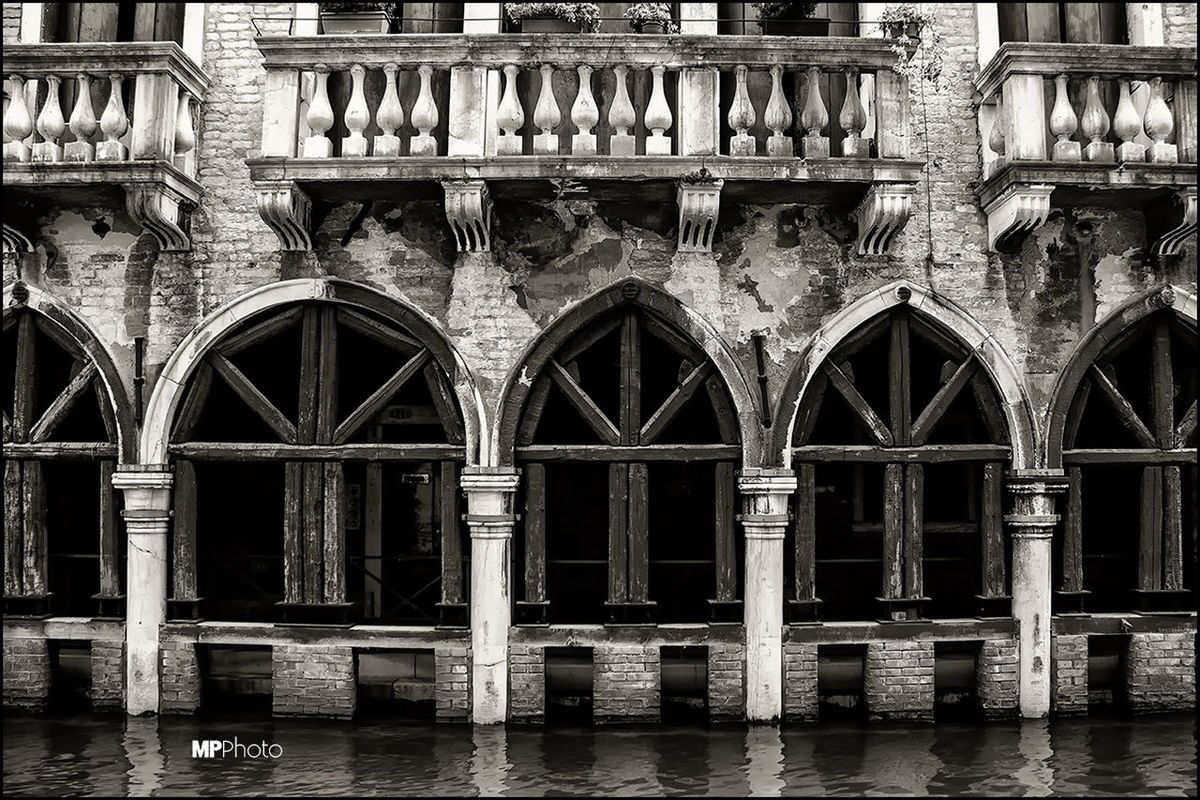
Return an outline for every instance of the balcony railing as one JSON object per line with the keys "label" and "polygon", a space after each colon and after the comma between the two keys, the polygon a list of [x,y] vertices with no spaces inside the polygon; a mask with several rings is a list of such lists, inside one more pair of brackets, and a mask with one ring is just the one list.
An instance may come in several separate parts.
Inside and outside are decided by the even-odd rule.
{"label": "balcony railing", "polygon": [[3,122],[4,144],[4,185],[34,204],[88,199],[88,190],[110,186],[122,187],[129,213],[155,236],[163,250],[187,250],[190,245],[186,231],[186,209],[198,202],[201,192],[195,178],[196,131],[193,122],[197,105],[203,101],[208,78],[173,42],[129,42],[7,45],[4,52],[5,102]]}
{"label": "balcony railing", "polygon": [[[1048,43],[1005,43],[975,82],[981,96],[980,131],[984,138],[984,182],[979,195],[989,215],[990,240],[994,249],[1012,249],[1048,215],[1052,191],[1056,202],[1104,202],[1104,196],[1120,192],[1128,203],[1145,206],[1174,191],[1183,206],[1183,226],[1195,230],[1197,138],[1196,53],[1180,48]],[[1174,235],[1165,243],[1169,249],[1179,237]]]}
{"label": "balcony railing", "polygon": [[389,181],[578,179],[634,187],[629,181],[672,182],[703,167],[729,196],[766,182],[804,181],[815,187],[862,187],[876,184],[897,185],[902,196],[921,168],[908,159],[908,85],[891,69],[896,56],[881,39],[730,36],[572,35],[421,35],[396,36],[259,37],[268,77],[260,159],[250,160],[252,176],[272,197],[270,218],[293,217],[284,247],[309,245],[294,229],[307,226],[298,187],[321,193],[324,183],[385,192]]}

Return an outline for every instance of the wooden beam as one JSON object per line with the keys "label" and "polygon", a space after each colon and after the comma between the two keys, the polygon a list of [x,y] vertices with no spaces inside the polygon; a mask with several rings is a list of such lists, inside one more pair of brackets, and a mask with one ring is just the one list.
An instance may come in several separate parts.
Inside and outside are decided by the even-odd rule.
{"label": "wooden beam", "polygon": [[323,551],[324,555],[323,576],[324,580],[323,601],[329,604],[345,603],[346,597],[344,505],[345,489],[344,470],[341,462],[326,462],[320,465],[323,470]]}
{"label": "wooden beam", "polygon": [[890,315],[887,311],[877,315],[858,327],[841,340],[836,346],[834,355],[839,362],[849,360],[866,346],[877,339],[890,326]]}
{"label": "wooden beam", "polygon": [[1162,549],[1163,589],[1177,591],[1183,589],[1183,563],[1182,542],[1183,520],[1182,497],[1182,471],[1179,465],[1163,467],[1163,524]]}
{"label": "wooden beam", "polygon": [[1174,383],[1171,354],[1170,319],[1163,317],[1156,322],[1152,346],[1152,370],[1151,389],[1153,425],[1153,432],[1159,447],[1168,448],[1175,445],[1174,400]]}
{"label": "wooden beam", "polygon": [[628,552],[628,598],[630,602],[643,603],[648,601],[649,544],[648,473],[647,464],[643,462],[629,463],[628,513],[629,517],[628,530],[629,539]]}
{"label": "wooden beam", "polygon": [[452,444],[461,444],[465,442],[464,426],[447,379],[438,365],[431,360],[422,371],[423,375],[448,442]]}
{"label": "wooden beam", "polygon": [[379,579],[382,575],[382,554],[383,464],[378,462],[367,463],[365,470],[364,513],[364,571],[364,618],[378,618],[382,612],[382,587]]}
{"label": "wooden beam", "polygon": [[719,462],[715,465],[714,482],[714,513],[716,544],[715,550],[716,570],[716,600],[721,601],[734,601],[737,595],[737,580],[735,486],[734,465],[730,462]]}
{"label": "wooden beam", "polygon": [[1064,432],[1062,444],[1063,450],[1075,449],[1078,432],[1081,425],[1093,384],[1090,378],[1085,375],[1079,382],[1077,389],[1068,410],[1068,415],[1064,422],[1063,428]]}
{"label": "wooden beam", "polygon": [[524,446],[532,443],[546,403],[551,385],[550,379],[543,374],[536,379],[530,392],[522,417],[516,441],[517,446]]}
{"label": "wooden beam", "polygon": [[9,456],[4,461],[4,541],[5,547],[4,570],[4,592],[6,596],[19,596],[23,594],[23,543],[24,535],[22,481],[22,462]]}
{"label": "wooden beam", "polygon": [[1196,450],[1190,448],[1163,450],[1150,448],[1140,449],[1106,448],[1089,448],[1065,451],[1062,456],[1065,464],[1079,465],[1102,464],[1195,464],[1197,459]]}
{"label": "wooden beam", "polygon": [[619,423],[620,443],[624,445],[636,445],[640,443],[640,438],[645,432],[641,425],[641,334],[636,315],[631,311],[627,311],[623,317],[621,332],[620,355],[620,398]]}
{"label": "wooden beam", "polygon": [[815,467],[811,464],[796,464],[794,467],[798,484],[795,505],[795,599],[799,601],[811,601],[816,598],[815,583],[815,550],[816,528],[815,499]]}
{"label": "wooden beam", "polygon": [[303,603],[322,603],[324,595],[324,475],[323,464],[319,462],[305,462],[302,466],[302,476],[303,494],[301,519],[303,534]]}
{"label": "wooden beam", "polygon": [[797,446],[806,445],[811,438],[817,420],[828,383],[828,379],[824,370],[820,370],[813,375],[798,412],[792,439],[792,443]]}
{"label": "wooden beam", "polygon": [[573,361],[580,355],[589,349],[623,323],[623,316],[616,314],[611,314],[602,317],[586,326],[566,342],[562,346],[555,354],[554,359],[564,364]]}
{"label": "wooden beam", "polygon": [[979,365],[973,357],[960,364],[953,375],[938,391],[930,402],[922,411],[912,426],[911,435],[913,445],[924,445],[934,428],[973,376]]}
{"label": "wooden beam", "polygon": [[604,444],[618,445],[620,441],[620,433],[607,416],[596,405],[570,375],[563,366],[552,359],[548,362],[547,370],[551,378]]}
{"label": "wooden beam", "polygon": [[526,482],[524,532],[524,599],[529,602],[546,602],[546,497],[545,466],[540,463],[531,463],[525,466]]}
{"label": "wooden beam", "polygon": [[705,385],[716,420],[721,441],[726,444],[735,444],[740,441],[740,436],[738,422],[736,416],[719,377],[714,375],[705,380]]}
{"label": "wooden beam", "polygon": [[629,463],[612,463],[609,468],[609,500],[608,581],[608,601],[614,603],[626,602],[628,597],[628,527]]}
{"label": "wooden beam", "polygon": [[1174,431],[1174,440],[1170,447],[1177,448],[1181,448],[1186,447],[1188,439],[1196,430],[1197,422],[1197,402],[1193,401],[1176,427]]}
{"label": "wooden beam", "polygon": [[858,416],[877,443],[883,446],[890,446],[895,442],[893,434],[858,391],[849,378],[842,369],[827,359],[823,366],[824,371],[833,387],[838,391]]}
{"label": "wooden beam", "polygon": [[94,362],[88,361],[71,380],[66,387],[45,411],[29,432],[29,440],[34,443],[47,441],[56,428],[72,409],[86,390],[97,371]]}
{"label": "wooden beam", "polygon": [[[72,357],[81,360],[87,360],[88,357],[77,341],[73,338],[59,325],[43,315],[39,314],[31,314],[34,327]],[[101,40],[88,40],[92,42]]]}
{"label": "wooden beam", "polygon": [[909,315],[907,309],[899,309],[893,313],[890,334],[888,377],[889,385],[889,402],[892,438],[896,445],[908,445],[912,443],[911,438],[912,415],[911,410],[911,357]]}
{"label": "wooden beam", "polygon": [[2,441],[7,442],[11,440],[12,432],[12,425],[11,420],[6,412],[0,411],[0,427],[2,427]]}
{"label": "wooden beam", "polygon": [[189,389],[184,399],[182,407],[177,415],[171,437],[171,441],[185,441],[191,438],[202,413],[212,383],[213,371],[210,365],[206,362],[202,362],[197,368]]}
{"label": "wooden beam", "polygon": [[1082,501],[1082,469],[1077,466],[1067,468],[1068,480],[1067,509],[1065,521],[1065,536],[1063,544],[1063,579],[1062,590],[1066,592],[1079,592],[1083,590],[1082,527],[1083,506]]}
{"label": "wooden beam", "polygon": [[658,409],[652,415],[640,431],[640,441],[645,444],[653,444],[677,415],[711,373],[711,366],[709,362],[703,362],[690,372]]}
{"label": "wooden beam", "polygon": [[[332,443],[338,445],[346,443],[362,426],[382,412],[398,393],[414,375],[425,366],[429,358],[428,350],[423,349],[400,367],[398,371],[373,393],[333,431]],[[335,386],[337,381],[331,381]]]}
{"label": "wooden beam", "polygon": [[986,597],[997,597],[1006,595],[1006,573],[1003,524],[1003,464],[999,462],[988,462],[983,466],[981,531],[982,575],[982,595]]}
{"label": "wooden beam", "polygon": [[1096,386],[1100,388],[1102,393],[1110,403],[1123,427],[1135,438],[1142,447],[1151,448],[1159,447],[1155,437],[1145,425],[1131,405],[1120,393],[1106,374],[1092,363],[1089,373]]}
{"label": "wooden beam", "polygon": [[875,445],[811,445],[793,448],[793,457],[796,461],[819,462],[854,462],[879,463],[897,462],[914,463],[946,463],[964,461],[1008,460],[1011,452],[1009,446],[990,444],[956,444],[952,445],[926,445],[911,447],[886,447]]}
{"label": "wooden beam", "polygon": [[903,552],[905,521],[904,483],[904,465],[899,463],[889,463],[885,466],[884,481],[884,527],[883,550],[883,598],[902,598],[904,591]]}
{"label": "wooden beam", "polygon": [[100,419],[104,424],[104,432],[110,442],[115,443],[119,437],[117,430],[117,417],[113,411],[112,400],[108,395],[108,390],[104,385],[104,381],[100,380],[100,376],[96,375],[92,380],[92,391],[96,398],[96,406],[100,412]]}
{"label": "wooden beam", "polygon": [[516,448],[515,455],[518,460],[537,461],[621,462],[636,458],[640,461],[680,461],[684,462],[734,460],[741,457],[741,448],[737,445],[713,444],[671,444],[667,445],[646,445],[635,448],[631,447],[596,445],[533,445]]}
{"label": "wooden beam", "polygon": [[208,359],[214,370],[255,413],[285,442],[293,444],[297,442],[297,427],[291,423],[276,406],[267,399],[233,363],[218,353],[210,353]]}
{"label": "wooden beam", "polygon": [[463,551],[463,541],[459,509],[460,487],[458,465],[452,461],[442,461],[440,465],[440,494],[438,507],[440,520],[442,568],[441,596],[443,603],[458,604],[465,602]]}
{"label": "wooden beam", "polygon": [[423,345],[419,341],[388,326],[380,323],[356,311],[343,307],[337,307],[336,312],[337,320],[343,325],[372,340],[406,354],[413,353],[422,349]]}
{"label": "wooden beam", "polygon": [[264,321],[244,331],[217,343],[214,347],[217,351],[230,358],[243,351],[266,340],[282,333],[301,321],[306,309],[297,307],[280,313],[274,314]]}
{"label": "wooden beam", "polygon": [[320,355],[320,311],[316,305],[308,305],[303,310],[303,324],[301,338],[301,357],[299,383],[297,426],[297,443],[307,445],[316,443],[318,407],[318,382]]}
{"label": "wooden beam", "polygon": [[23,545],[23,589],[26,596],[38,596],[47,594],[47,536],[45,492],[41,462],[36,461],[25,461],[22,471],[22,492],[24,536]]}
{"label": "wooden beam", "polygon": [[284,600],[288,603],[300,603],[304,601],[304,515],[303,492],[303,464],[299,462],[285,463],[284,533]]}
{"label": "wooden beam", "polygon": [[905,464],[905,496],[904,549],[905,597],[924,597],[923,572],[924,498],[924,467],[921,463]]}
{"label": "wooden beam", "polygon": [[[180,457],[209,461],[396,461],[464,460],[465,449],[460,445],[433,443],[428,444],[372,443],[337,445],[297,445],[265,443],[189,442],[169,445],[169,452]],[[108,449],[97,454],[89,452],[89,457],[115,456],[115,447],[109,445],[93,446]]]}
{"label": "wooden beam", "polygon": [[335,431],[340,430],[338,423],[338,359],[336,311],[333,307],[325,306],[320,308],[320,324],[316,422],[316,444],[337,443]]}
{"label": "wooden beam", "polygon": [[117,447],[115,443],[67,442],[24,443],[6,443],[4,449],[5,458],[13,458],[47,460],[91,460],[105,458],[113,458],[118,456]]}
{"label": "wooden beam", "polygon": [[179,601],[189,601],[197,599],[197,553],[196,549],[197,533],[198,486],[193,462],[182,459],[175,462],[172,556],[172,598]]}
{"label": "wooden beam", "polygon": [[16,361],[14,380],[14,404],[12,422],[12,442],[17,443],[27,442],[35,411],[37,378],[36,371],[36,346],[34,314],[30,311],[20,315],[18,330]]}
{"label": "wooden beam", "polygon": [[660,320],[651,313],[643,313],[641,317],[642,326],[648,331],[681,356],[690,359],[696,364],[707,359],[707,355],[693,340],[679,333],[673,328]]}
{"label": "wooden beam", "polygon": [[1138,588],[1144,590],[1156,590],[1161,588],[1162,565],[1163,495],[1163,482],[1162,467],[1156,466],[1143,467],[1142,478],[1140,527],[1139,568]]}

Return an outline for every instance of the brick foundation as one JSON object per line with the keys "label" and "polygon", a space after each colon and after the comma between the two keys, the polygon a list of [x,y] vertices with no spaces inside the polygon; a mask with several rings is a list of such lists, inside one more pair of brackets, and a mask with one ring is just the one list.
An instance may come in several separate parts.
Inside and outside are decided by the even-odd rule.
{"label": "brick foundation", "polygon": [[458,645],[435,648],[435,689],[436,713],[438,721],[468,721],[470,717],[471,700],[470,693],[470,671],[471,659],[469,649],[464,645]]}
{"label": "brick foundation", "polygon": [[595,722],[618,721],[657,721],[660,716],[660,649],[656,646],[630,645],[608,645],[594,647],[593,694],[593,718]]}
{"label": "brick foundation", "polygon": [[934,694],[934,643],[925,641],[889,641],[868,643],[864,669],[864,689],[867,710],[871,715],[887,719],[910,719],[931,720],[933,716]]}
{"label": "brick foundation", "polygon": [[784,643],[784,718],[790,721],[816,721],[819,713],[818,668],[818,648],[817,644],[795,643]]}
{"label": "brick foundation", "polygon": [[745,646],[740,643],[713,643],[708,646],[707,663],[707,686],[708,708],[710,718],[714,720],[739,720],[745,718]]}
{"label": "brick foundation", "polygon": [[1088,643],[1086,635],[1054,635],[1052,643],[1051,708],[1056,715],[1078,714],[1086,713],[1088,708]]}
{"label": "brick foundation", "polygon": [[193,714],[199,709],[201,702],[201,680],[195,643],[188,641],[175,641],[163,639],[160,644],[160,714]]}
{"label": "brick foundation", "polygon": [[1011,718],[1017,715],[1019,707],[1019,657],[1016,639],[998,639],[983,641],[978,658],[976,678],[978,704],[985,717],[992,719]]}
{"label": "brick foundation", "polygon": [[543,722],[545,715],[545,648],[526,645],[509,644],[509,703],[508,716],[510,720],[517,722]]}
{"label": "brick foundation", "polygon": [[1177,633],[1140,633],[1131,635],[1126,661],[1127,698],[1132,711],[1167,711],[1195,709],[1195,632]]}
{"label": "brick foundation", "polygon": [[3,706],[8,709],[43,710],[48,702],[51,681],[48,643],[45,638],[16,636],[11,628],[6,626],[3,641]]}
{"label": "brick foundation", "polygon": [[92,641],[91,646],[91,701],[94,709],[123,709],[125,702],[125,641],[117,641]]}
{"label": "brick foundation", "polygon": [[277,716],[314,716],[340,718],[352,718],[356,707],[357,684],[353,649],[348,647],[303,645],[275,645],[272,650],[273,714]]}

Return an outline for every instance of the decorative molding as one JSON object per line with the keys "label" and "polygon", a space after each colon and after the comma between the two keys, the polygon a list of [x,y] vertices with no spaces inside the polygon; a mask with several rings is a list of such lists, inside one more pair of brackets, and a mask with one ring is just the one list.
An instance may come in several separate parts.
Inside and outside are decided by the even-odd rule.
{"label": "decorative molding", "polygon": [[1050,209],[1050,196],[1055,187],[1048,184],[1014,184],[1006,189],[984,209],[988,219],[988,249],[993,252],[1014,252],[1027,235],[1046,222]]}
{"label": "decorative molding", "polygon": [[1151,249],[1152,253],[1156,258],[1179,255],[1189,238],[1194,237],[1197,231],[1197,186],[1182,188],[1174,196],[1177,205],[1182,206],[1182,218],[1180,223],[1158,237],[1154,242]]}
{"label": "decorative molding", "polygon": [[710,252],[717,225],[721,191],[724,183],[723,179],[700,183],[679,183],[677,194],[677,202],[679,209],[678,237],[677,248],[678,252]]}
{"label": "decorative molding", "polygon": [[912,199],[915,194],[915,184],[872,184],[863,200],[854,212],[858,223],[858,254],[863,255],[883,255],[887,254],[896,236],[904,227],[911,213]]}
{"label": "decorative molding", "polygon": [[33,251],[33,245],[30,239],[16,227],[6,223],[3,224],[3,252],[20,254]]}
{"label": "decorative molding", "polygon": [[276,234],[280,243],[280,249],[284,251],[308,251],[312,249],[312,204],[308,194],[294,182],[288,181],[256,182],[255,186],[258,196],[258,210],[262,219]]}
{"label": "decorative molding", "polygon": [[194,205],[191,200],[162,183],[127,183],[123,185],[126,195],[126,208],[130,216],[157,240],[162,251],[191,251],[188,218],[190,210]]}
{"label": "decorative molding", "polygon": [[477,180],[444,180],[442,184],[445,194],[445,208],[447,219],[454,234],[458,252],[487,252],[491,250],[490,235],[493,208],[486,182]]}

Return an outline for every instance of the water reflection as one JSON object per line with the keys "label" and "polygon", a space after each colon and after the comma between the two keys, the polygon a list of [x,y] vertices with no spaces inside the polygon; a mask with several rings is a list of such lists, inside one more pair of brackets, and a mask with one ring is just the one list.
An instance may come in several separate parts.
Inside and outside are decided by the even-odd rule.
{"label": "water reflection", "polygon": [[745,739],[746,764],[748,787],[748,794],[752,796],[778,796],[783,794],[785,784],[782,778],[784,762],[783,744],[778,727],[754,725],[748,728]]}
{"label": "water reflection", "polygon": [[511,768],[507,755],[507,735],[503,725],[476,726],[472,732],[473,750],[470,771],[472,782],[479,795],[487,797],[502,796],[507,789],[507,774]]}
{"label": "water reflection", "polygon": [[134,797],[151,797],[162,788],[162,779],[166,772],[166,757],[159,735],[159,720],[155,718],[134,717],[127,720],[122,741],[125,755],[129,768],[126,773],[128,777],[127,796]]}
{"label": "water reflection", "polygon": [[1047,796],[1052,794],[1053,772],[1050,766],[1050,761],[1054,754],[1051,745],[1048,722],[1031,720],[1021,724],[1018,748],[1021,760],[1013,775],[1017,782],[1026,789],[1023,796]]}

